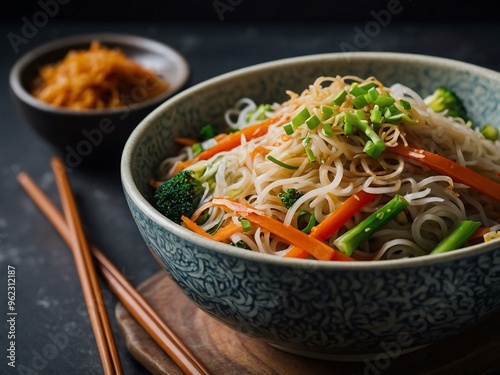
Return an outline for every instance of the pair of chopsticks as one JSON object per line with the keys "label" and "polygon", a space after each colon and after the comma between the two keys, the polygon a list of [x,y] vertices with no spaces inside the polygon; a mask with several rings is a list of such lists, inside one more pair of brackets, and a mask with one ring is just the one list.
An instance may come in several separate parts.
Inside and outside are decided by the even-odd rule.
{"label": "pair of chopsticks", "polygon": [[51,163],[61,198],[64,216],[59,210],[28,175],[23,172],[18,174],[18,181],[28,194],[58,231],[62,238],[69,244],[74,256],[81,283],[105,374],[119,374],[123,373],[104,304],[101,296],[92,256],[96,261],[103,278],[119,300],[135,319],[182,370],[186,374],[210,374],[204,366],[174,332],[126,279],[111,261],[95,246],[89,244],[85,238],[82,224],[63,162],[60,158],[54,157]]}

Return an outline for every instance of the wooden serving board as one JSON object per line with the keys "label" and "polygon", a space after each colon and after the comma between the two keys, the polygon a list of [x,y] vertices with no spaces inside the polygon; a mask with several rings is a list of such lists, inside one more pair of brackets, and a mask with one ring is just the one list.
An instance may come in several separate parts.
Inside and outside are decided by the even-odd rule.
{"label": "wooden serving board", "polygon": [[[433,344],[416,351],[392,358],[388,356],[380,357],[379,362],[334,362],[312,359],[286,353],[267,344],[232,330],[202,311],[188,299],[164,271],[160,271],[139,286],[138,290],[167,323],[214,375],[276,374],[297,375],[307,374],[352,375],[450,374],[457,375],[500,374],[500,312],[484,321],[472,330],[439,343]],[[151,373],[156,375],[165,374],[184,374],[180,369],[129,314],[119,302],[115,311],[119,326],[131,354]]]}

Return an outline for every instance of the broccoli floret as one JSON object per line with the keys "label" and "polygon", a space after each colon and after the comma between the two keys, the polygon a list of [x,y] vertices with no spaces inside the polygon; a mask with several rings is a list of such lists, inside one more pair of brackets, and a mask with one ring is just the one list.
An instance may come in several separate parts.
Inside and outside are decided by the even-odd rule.
{"label": "broccoli floret", "polygon": [[424,102],[435,112],[442,112],[447,110],[447,115],[453,117],[458,117],[463,118],[465,122],[469,121],[468,115],[464,105],[460,98],[451,90],[444,86],[439,86],[434,92],[434,93],[424,99]]}
{"label": "broccoli floret", "polygon": [[304,193],[294,188],[289,188],[284,191],[278,194],[284,205],[289,209],[298,199],[304,195]]}
{"label": "broccoli floret", "polygon": [[168,218],[177,223],[180,223],[182,215],[190,217],[198,207],[206,188],[205,183],[208,183],[208,189],[213,190],[215,183],[215,174],[220,163],[220,158],[213,163],[207,166],[202,166],[198,168],[193,168],[179,172],[178,174],[162,183],[154,193],[154,199],[158,210]]}
{"label": "broccoli floret", "polygon": [[200,129],[198,135],[198,140],[201,142],[214,138],[218,133],[216,129],[213,125],[209,124],[204,124]]}

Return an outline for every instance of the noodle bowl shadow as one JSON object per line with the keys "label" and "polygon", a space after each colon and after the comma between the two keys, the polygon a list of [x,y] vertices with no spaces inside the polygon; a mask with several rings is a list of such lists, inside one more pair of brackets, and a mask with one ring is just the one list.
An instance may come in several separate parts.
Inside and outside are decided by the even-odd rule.
{"label": "noodle bowl shadow", "polygon": [[[132,35],[103,33],[72,36],[56,40],[38,47],[27,53],[16,62],[10,71],[10,86],[14,101],[24,119],[33,130],[57,150],[65,161],[66,167],[70,169],[83,165],[108,167],[112,165],[116,167],[119,163],[124,144],[132,131],[153,109],[184,87],[189,77],[189,66],[184,57],[171,47],[150,39]],[[38,70],[44,65],[57,62],[64,58],[70,50],[88,49],[90,44],[94,40],[109,48],[118,48],[130,59],[155,72],[168,82],[169,88],[160,94],[138,103],[133,103],[151,89],[145,77],[144,84],[139,85],[132,90],[129,98],[123,98],[123,102],[132,104],[116,108],[102,109],[76,110],[50,105],[34,97],[30,92],[30,87],[38,74]]]}
{"label": "noodle bowl shadow", "polygon": [[500,73],[461,62],[422,55],[360,52],[348,54],[330,54],[299,57],[257,65],[226,74],[197,85],[172,98],[151,113],[132,133],[124,148],[121,165],[122,182],[131,213],[152,254],[189,298],[204,311],[233,329],[265,341],[276,347],[292,353],[316,358],[345,361],[361,361],[374,358],[381,353],[405,353],[464,332],[495,312],[500,308],[500,241],[478,245],[445,254],[387,261],[347,263],[289,259],[242,250],[201,237],[168,220],[154,208],[150,182],[162,160],[179,150],[172,138],[194,136],[202,123],[221,123],[224,111],[242,97],[249,97],[259,103],[280,102],[287,99],[285,89],[300,92],[320,76],[345,75],[374,76],[388,86],[398,82],[413,88],[422,96],[429,95],[440,83],[460,92],[472,92],[465,102],[472,119],[481,123],[493,123],[500,115]]}

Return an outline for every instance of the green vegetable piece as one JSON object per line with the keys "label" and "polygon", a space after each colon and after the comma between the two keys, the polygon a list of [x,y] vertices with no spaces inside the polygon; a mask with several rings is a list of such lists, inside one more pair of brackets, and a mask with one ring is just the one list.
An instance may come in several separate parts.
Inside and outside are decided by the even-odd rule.
{"label": "green vegetable piece", "polygon": [[362,89],[367,90],[365,91],[370,91],[377,87],[378,87],[376,83],[374,82],[370,82],[364,85],[360,86],[358,86]]}
{"label": "green vegetable piece", "polygon": [[325,105],[321,105],[320,109],[321,115],[321,120],[324,121],[325,121],[334,115],[338,114],[338,113],[333,107]]}
{"label": "green vegetable piece", "polygon": [[402,107],[406,110],[410,110],[411,108],[411,103],[403,99],[399,99],[401,100],[399,101]]}
{"label": "green vegetable piece", "polygon": [[374,102],[377,105],[381,108],[384,108],[394,104],[395,103],[395,99],[393,97],[386,93],[382,94],[380,94]]}
{"label": "green vegetable piece", "polygon": [[316,158],[313,152],[310,148],[307,148],[306,151],[306,153],[310,163],[312,163],[316,162]]}
{"label": "green vegetable piece", "polygon": [[481,132],[486,139],[493,141],[495,141],[499,139],[499,129],[494,126],[490,124],[488,124],[483,126],[480,132]]}
{"label": "green vegetable piece", "polygon": [[[366,135],[370,140],[365,144],[364,152],[374,158],[378,158],[385,149],[385,144],[375,131],[368,125],[366,121],[362,121],[355,115],[349,112],[345,112],[345,124],[351,123],[351,125]],[[345,125],[344,126],[344,134],[345,132]]]}
{"label": "green vegetable piece", "polygon": [[201,143],[202,142],[215,137],[218,133],[214,126],[210,124],[207,123],[200,128],[198,135],[198,139]]}
{"label": "green vegetable piece", "polygon": [[368,103],[372,103],[372,102],[376,101],[376,100],[380,94],[375,88],[373,88],[369,90],[368,93],[364,95],[365,99]]}
{"label": "green vegetable piece", "polygon": [[279,193],[278,195],[283,203],[287,209],[290,209],[296,201],[304,195],[304,193],[294,188],[289,188],[284,191]]}
{"label": "green vegetable piece", "polygon": [[310,139],[310,134],[312,134],[308,131],[305,138],[302,140],[302,144],[305,148],[306,147],[309,145]]}
{"label": "green vegetable piece", "polygon": [[307,224],[301,231],[307,234],[309,234],[312,229],[317,223],[317,221],[314,214],[306,210],[301,210],[298,214],[298,219],[299,219],[304,216],[308,216],[310,218],[307,220]]}
{"label": "green vegetable piece", "polygon": [[364,96],[359,96],[352,100],[352,103],[355,108],[361,108],[366,105],[368,104]]}
{"label": "green vegetable piece", "polygon": [[203,147],[202,146],[200,143],[196,143],[191,146],[191,149],[194,155],[196,155],[202,152],[203,151]]}
{"label": "green vegetable piece", "polygon": [[251,249],[249,245],[244,241],[242,240],[240,240],[236,242],[237,243],[231,242],[230,245],[233,246],[247,250],[249,250]]}
{"label": "green vegetable piece", "polygon": [[333,132],[331,128],[331,124],[329,123],[325,123],[323,127],[323,132],[326,136],[331,137],[333,136]]}
{"label": "green vegetable piece", "polygon": [[289,135],[293,134],[294,130],[293,125],[290,123],[288,123],[284,125],[283,128],[286,134]]}
{"label": "green vegetable piece", "polygon": [[350,94],[356,97],[358,97],[367,93],[368,91],[367,89],[360,87],[358,83],[356,82],[352,84],[349,93]]}
{"label": "green vegetable piece", "polygon": [[244,231],[245,232],[250,232],[252,229],[252,225],[251,223],[248,219],[241,217],[238,219],[241,224]]}
{"label": "green vegetable piece", "polygon": [[293,117],[291,121],[292,125],[296,128],[305,123],[305,122],[310,116],[310,114],[307,108],[305,107],[300,111]]}
{"label": "green vegetable piece", "polygon": [[434,249],[430,254],[436,254],[443,253],[461,248],[466,241],[473,235],[476,230],[480,227],[481,223],[479,222],[468,220],[464,220],[459,223],[456,228],[447,235]]}
{"label": "green vegetable piece", "polygon": [[407,207],[409,203],[400,195],[395,195],[391,200],[360,223],[339,237],[334,241],[334,245],[342,252],[351,256],[356,249],[373,234]]}
{"label": "green vegetable piece", "polygon": [[279,160],[268,154],[267,159],[270,161],[276,164],[281,167],[292,170],[296,170],[300,167],[298,166],[296,166],[290,165]]}
{"label": "green vegetable piece", "polygon": [[377,108],[373,108],[370,112],[370,119],[373,124],[381,124],[382,122],[382,112],[377,106]]}
{"label": "green vegetable piece", "polygon": [[447,116],[456,117],[462,118],[465,122],[469,121],[468,115],[464,105],[460,98],[450,89],[444,86],[439,86],[432,94],[424,99],[425,104],[435,112],[439,113],[447,110]]}
{"label": "green vegetable piece", "polygon": [[345,135],[348,135],[352,134],[353,128],[352,123],[347,121],[344,121],[343,130]]}
{"label": "green vegetable piece", "polygon": [[366,115],[364,111],[360,109],[359,109],[355,111],[356,117],[361,120],[366,120]]}
{"label": "green vegetable piece", "polygon": [[258,106],[253,110],[249,111],[247,115],[246,120],[248,122],[252,120],[252,116],[256,113],[260,113],[259,114],[255,119],[256,120],[265,120],[267,117],[266,112],[269,112],[273,110],[272,105],[268,104],[261,104]]}
{"label": "green vegetable piece", "polygon": [[305,121],[307,126],[310,130],[312,130],[318,126],[321,122],[319,118],[314,114],[313,114]]}
{"label": "green vegetable piece", "polygon": [[347,95],[347,92],[344,90],[343,90],[333,99],[332,103],[340,106],[344,101]]}

